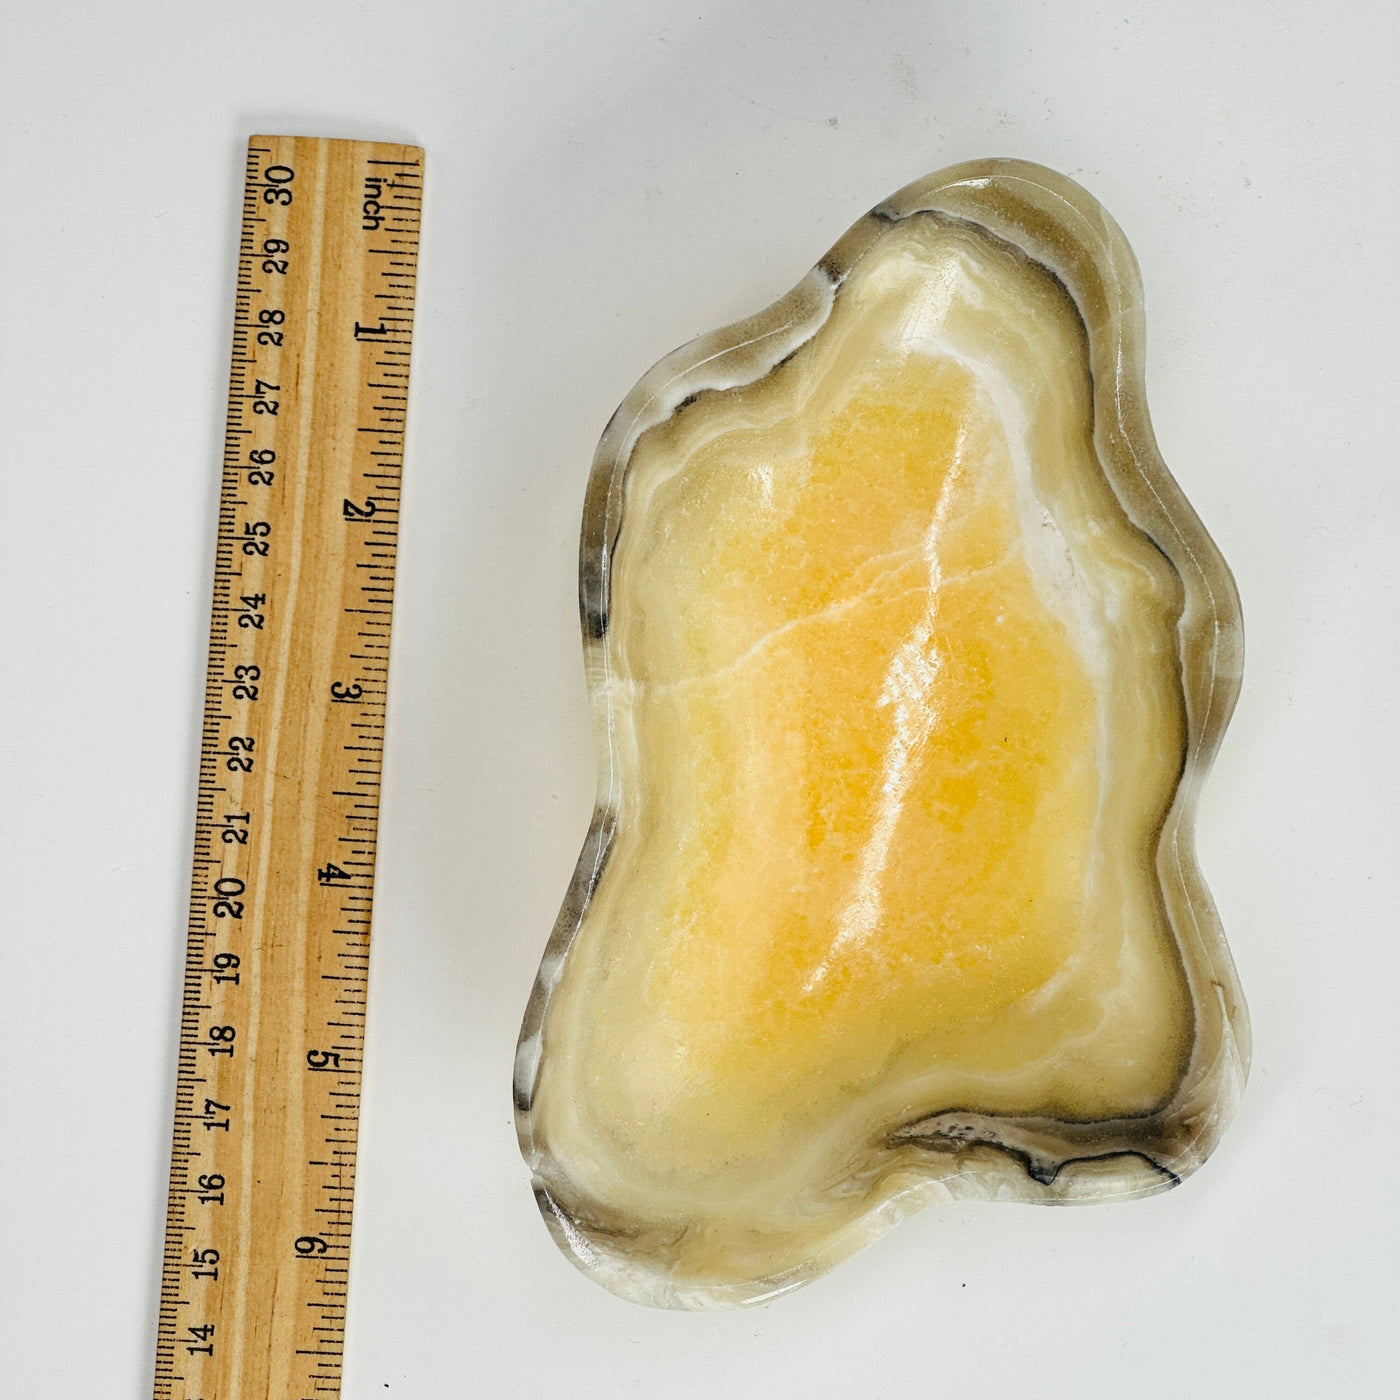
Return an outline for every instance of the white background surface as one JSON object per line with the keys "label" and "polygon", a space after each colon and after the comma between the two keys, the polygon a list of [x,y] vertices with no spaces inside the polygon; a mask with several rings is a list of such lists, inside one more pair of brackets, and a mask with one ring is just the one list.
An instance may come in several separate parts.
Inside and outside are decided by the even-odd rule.
{"label": "white background surface", "polygon": [[[1396,9],[1391,3],[691,3],[2,3],[0,83],[5,125],[0,243],[3,805],[0,965],[0,1396],[148,1396],[243,145],[253,130],[413,140],[429,153],[378,892],[346,1396],[350,1399],[832,1397],[1372,1397],[1390,1391],[1397,1355],[1397,752],[1400,141]],[[619,1302],[567,1266],[538,1219],[514,1140],[508,1089],[517,1021],[588,820],[593,779],[575,606],[575,538],[596,435],[637,376],[676,344],[764,305],[788,288],[860,213],[907,181],[951,162],[992,153],[1029,157],[1073,173],[1115,213],[1140,256],[1148,298],[1150,404],[1165,457],[1238,575],[1249,653],[1244,695],[1204,801],[1199,842],[1254,1016],[1254,1072],[1238,1119],[1209,1165],[1180,1191],[1132,1205],[1065,1211],[973,1204],[927,1211],[816,1285],[760,1310],[708,1317],[653,1313]]]}

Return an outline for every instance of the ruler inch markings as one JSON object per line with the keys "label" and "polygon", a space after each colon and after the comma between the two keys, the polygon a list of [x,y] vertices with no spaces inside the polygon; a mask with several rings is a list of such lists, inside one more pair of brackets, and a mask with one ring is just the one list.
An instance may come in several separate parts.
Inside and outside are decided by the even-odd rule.
{"label": "ruler inch markings", "polygon": [[[411,340],[422,150],[391,144],[256,135],[249,141],[245,168],[206,679],[153,1394],[156,1400],[295,1400],[339,1395],[359,1115],[362,1040],[380,784],[356,776],[380,771],[395,546],[403,432],[401,424]],[[365,640],[363,612],[373,612],[375,641]],[[344,924],[358,924],[347,963]],[[397,451],[375,455],[366,432]],[[357,570],[375,569],[373,598]],[[394,263],[376,252],[392,240]]]}

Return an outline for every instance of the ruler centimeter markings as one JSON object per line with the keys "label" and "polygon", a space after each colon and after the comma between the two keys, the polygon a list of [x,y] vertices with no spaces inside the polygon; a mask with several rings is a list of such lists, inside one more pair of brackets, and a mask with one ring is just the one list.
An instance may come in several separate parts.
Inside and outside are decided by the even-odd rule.
{"label": "ruler centimeter markings", "polygon": [[390,629],[424,160],[418,147],[296,137],[253,137],[248,145],[206,689],[154,1390],[155,1400],[315,1400],[340,1395]]}

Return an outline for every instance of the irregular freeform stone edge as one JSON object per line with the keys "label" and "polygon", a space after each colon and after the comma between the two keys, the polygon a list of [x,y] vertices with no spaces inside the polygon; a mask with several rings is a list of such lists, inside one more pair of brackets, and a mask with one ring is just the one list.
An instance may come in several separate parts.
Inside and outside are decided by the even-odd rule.
{"label": "irregular freeform stone edge", "polygon": [[[1208,1157],[1234,1114],[1247,1074],[1251,1046],[1247,1011],[1223,932],[1195,855],[1194,822],[1199,793],[1238,697],[1243,655],[1241,611],[1231,572],[1159,455],[1145,395],[1143,298],[1137,262],[1119,226],[1087,191],[1062,175],[1031,163],[997,159],[957,165],[906,187],[863,217],[792,291],[759,314],[689,342],[657,363],[622,402],[600,440],[588,482],[580,547],[580,607],[599,766],[595,813],[527,1005],[516,1056],[514,1098],[521,1151],[535,1173],[539,1206],[559,1245],[584,1272],[621,1296],[660,1306],[699,1308],[759,1302],[808,1281],[932,1200],[1002,1197],[1064,1204],[1148,1195],[1177,1184]],[[780,1277],[717,1287],[675,1281],[631,1254],[624,1239],[610,1241],[580,1227],[540,1177],[530,1118],[549,999],[605,866],[621,807],[622,773],[609,703],[607,635],[613,553],[623,521],[624,485],[633,448],[643,434],[706,392],[753,383],[791,355],[824,326],[845,277],[889,224],[923,214],[971,224],[1017,249],[1058,279],[1076,305],[1086,333],[1093,386],[1094,440],[1100,464],[1127,517],[1161,549],[1183,580],[1184,604],[1178,634],[1188,736],[1183,771],[1159,837],[1156,862],[1161,895],[1180,953],[1196,1019],[1191,1054],[1174,1095],[1152,1115],[1089,1123],[968,1113],[954,1105],[891,1132],[888,1146],[902,1155],[953,1154],[962,1170],[901,1185],[809,1263]]]}

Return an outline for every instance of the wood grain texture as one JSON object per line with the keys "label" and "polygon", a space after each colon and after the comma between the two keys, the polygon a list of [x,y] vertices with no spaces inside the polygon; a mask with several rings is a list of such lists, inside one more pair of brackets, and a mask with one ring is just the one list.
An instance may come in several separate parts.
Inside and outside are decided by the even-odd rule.
{"label": "wood grain texture", "polygon": [[249,141],[218,534],[154,1395],[157,1400],[314,1400],[340,1394],[386,687],[424,153],[413,147],[297,137],[254,137]]}

